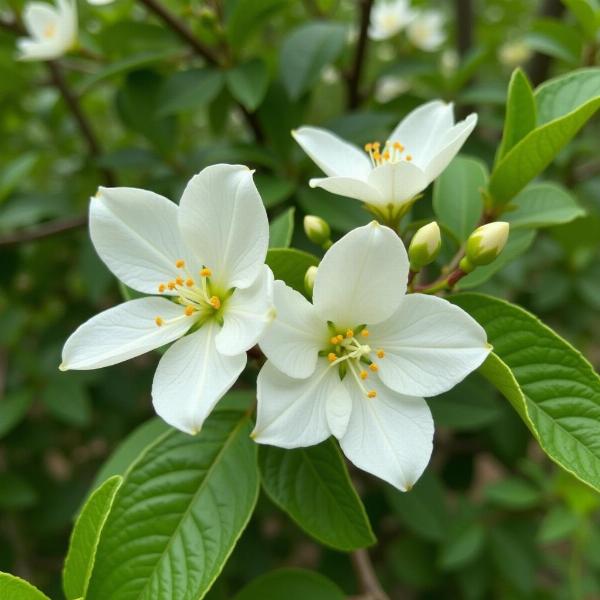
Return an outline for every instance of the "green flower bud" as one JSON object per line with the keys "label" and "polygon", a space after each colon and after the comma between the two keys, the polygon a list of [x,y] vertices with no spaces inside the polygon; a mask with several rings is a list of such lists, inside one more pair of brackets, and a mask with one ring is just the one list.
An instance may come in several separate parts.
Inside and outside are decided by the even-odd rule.
{"label": "green flower bud", "polygon": [[486,265],[494,261],[501,252],[506,244],[509,233],[509,222],[492,222],[476,229],[469,237],[466,244],[466,257],[465,266],[473,267]]}
{"label": "green flower bud", "polygon": [[441,233],[438,225],[435,221],[424,226],[417,230],[410,243],[408,251],[411,269],[416,272],[436,259],[441,249]]}
{"label": "green flower bud", "polygon": [[312,297],[315,279],[317,272],[317,266],[310,266],[305,273],[304,282],[305,291],[309,297]]}
{"label": "green flower bud", "polygon": [[305,232],[310,241],[321,246],[330,245],[331,231],[329,224],[323,219],[314,215],[305,215],[303,223]]}

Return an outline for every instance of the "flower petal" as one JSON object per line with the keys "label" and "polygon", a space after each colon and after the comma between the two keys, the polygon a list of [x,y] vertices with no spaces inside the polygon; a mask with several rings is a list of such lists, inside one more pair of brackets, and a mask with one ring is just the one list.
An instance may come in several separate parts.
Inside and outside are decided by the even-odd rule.
{"label": "flower petal", "polygon": [[484,329],[463,310],[441,298],[420,294],[410,294],[405,297],[398,310],[388,320],[370,328],[369,344],[374,348],[383,348],[385,357],[377,361],[380,379],[390,388],[400,393],[409,395],[431,397],[449,390],[482,364],[490,350]]}
{"label": "flower petal", "polygon": [[354,145],[345,141],[331,132],[321,128],[304,126],[296,130],[292,131],[292,135],[306,153],[319,167],[327,176],[343,176],[365,180],[372,167],[367,154]]}
{"label": "flower petal", "polygon": [[422,398],[401,395],[388,389],[379,382],[372,384],[377,393],[377,398],[366,399],[354,382],[348,379],[346,386],[352,399],[352,411],[345,435],[340,440],[340,445],[347,458],[358,467],[386,481],[402,491],[410,490],[424,470],[431,456],[434,427],[432,417],[428,406]]}
{"label": "flower petal", "polygon": [[277,370],[271,362],[267,361],[259,373],[257,384],[257,395],[258,401],[256,426],[252,436],[257,442],[287,448],[310,446],[325,440],[331,433],[327,421],[326,406],[333,396],[346,395],[345,389],[339,378],[338,370],[330,367],[325,359],[320,359],[314,373],[311,377],[302,380],[291,378]]}
{"label": "flower petal", "polygon": [[[194,322],[192,318],[184,316],[182,307],[163,298],[151,297],[137,299],[123,303],[98,314],[80,326],[68,339],[63,348],[61,370],[75,369],[80,370],[94,369],[119,363],[164,345],[182,336]],[[163,326],[157,326],[155,319],[160,316],[164,321]]]}
{"label": "flower petal", "polygon": [[315,308],[300,293],[289,287],[283,281],[276,280],[273,287],[276,316],[274,320],[265,331],[259,343],[261,349],[273,365],[288,376],[296,378],[306,378],[314,372],[316,365],[319,351],[327,345],[328,332],[325,322],[319,318]]}
{"label": "flower petal", "polygon": [[221,397],[229,390],[245,367],[247,358],[245,352],[232,356],[225,356],[216,351],[215,340],[219,325],[211,320],[198,330],[175,343],[161,358],[153,380],[152,391],[153,405],[158,415],[169,424],[184,432],[195,434],[199,432],[203,423]]}
{"label": "flower petal", "polygon": [[379,205],[383,203],[383,199],[378,191],[375,187],[364,181],[350,177],[344,177],[334,176],[336,177],[314,178],[309,181],[310,187],[319,187],[332,193],[372,204]]}
{"label": "flower petal", "polygon": [[45,2],[29,2],[25,7],[23,14],[23,21],[26,28],[32,37],[40,41],[46,39],[49,28],[54,28],[58,26],[59,16],[57,10],[51,5]]}
{"label": "flower petal", "polygon": [[370,185],[378,190],[382,200],[381,204],[385,205],[389,203],[400,204],[412,198],[424,190],[430,182],[423,171],[416,165],[411,162],[405,161],[395,163],[382,165],[374,169],[369,176],[368,181]]}
{"label": "flower petal", "polygon": [[440,138],[454,125],[453,105],[439,100],[435,100],[420,106],[409,113],[392,132],[389,138],[392,142],[400,142],[405,148],[406,153],[412,155],[415,164],[424,170],[430,159],[432,148],[438,147]]}
{"label": "flower petal", "polygon": [[250,287],[243,289],[236,289],[231,297],[227,301],[225,309],[223,326],[216,336],[216,348],[222,354],[230,356],[245,352],[258,343],[259,337],[273,319],[275,314],[273,303],[273,274],[268,266],[263,265],[263,269],[255,281]]}
{"label": "flower petal", "polygon": [[439,141],[433,156],[425,167],[425,171],[428,179],[432,181],[438,177],[440,173],[444,170],[459,151],[473,130],[477,123],[477,115],[473,112],[464,120],[458,123],[444,134],[444,135]]}
{"label": "flower petal", "polygon": [[332,321],[340,328],[352,328],[361,324],[373,324],[384,320],[391,316],[401,302],[406,289],[408,273],[408,257],[402,241],[392,230],[374,221],[369,224],[355,229],[344,236],[327,251],[317,271],[313,294],[313,303],[322,319],[328,321]]}
{"label": "flower petal", "polygon": [[114,274],[126,284],[139,291],[146,293],[156,293],[161,282],[165,283],[179,275],[174,262],[179,259],[189,260],[180,237],[177,221],[178,206],[161,196],[146,190],[131,188],[100,188],[99,193],[91,199],[90,210],[90,233],[92,241],[100,257]]}
{"label": "flower petal", "polygon": [[205,168],[188,183],[181,198],[179,214],[179,224],[182,235],[188,247],[192,249],[201,263],[212,270],[214,281],[220,286],[245,288],[252,284],[262,268],[268,247],[269,227],[265,209],[252,177],[253,172],[243,165],[218,164]]}

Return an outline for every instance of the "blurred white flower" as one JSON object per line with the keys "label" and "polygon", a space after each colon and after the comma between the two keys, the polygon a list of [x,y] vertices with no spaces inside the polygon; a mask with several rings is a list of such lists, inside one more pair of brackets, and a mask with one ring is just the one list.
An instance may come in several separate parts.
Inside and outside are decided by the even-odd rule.
{"label": "blurred white flower", "polygon": [[436,51],[444,42],[446,38],[444,30],[444,15],[438,11],[428,10],[420,12],[412,19],[407,28],[407,36],[410,42],[418,49],[428,52]]}
{"label": "blurred white flower", "polygon": [[380,103],[387,103],[400,95],[410,88],[410,84],[406,79],[396,76],[390,75],[381,77],[377,82],[374,95],[376,100]]}
{"label": "blurred white flower", "polygon": [[517,40],[515,41],[507,42],[500,47],[498,51],[498,57],[501,63],[506,66],[512,68],[519,66],[528,61],[531,56],[532,52],[531,48],[522,40]]}
{"label": "blurred white flower", "polygon": [[384,40],[394,36],[405,28],[413,18],[415,13],[411,8],[408,0],[381,0],[373,6],[371,13],[369,32],[369,37],[374,40]]}
{"label": "blurred white flower", "polygon": [[458,53],[453,49],[448,48],[443,51],[441,55],[440,66],[442,71],[446,76],[450,76],[455,73],[458,67],[460,62]]}
{"label": "blurred white flower", "polygon": [[340,72],[335,66],[331,65],[326,65],[323,69],[321,73],[321,78],[322,82],[329,85],[337,83],[340,79]]}
{"label": "blurred white flower", "polygon": [[23,21],[29,37],[18,39],[17,44],[19,53],[18,60],[33,61],[40,61],[51,60],[61,57],[75,46],[77,38],[77,8],[74,0],[57,0],[54,6],[44,2],[31,2],[27,4],[23,13]]}
{"label": "blurred white flower", "polygon": [[112,3],[115,0],[88,0],[88,2],[89,4],[98,6],[105,5]]}

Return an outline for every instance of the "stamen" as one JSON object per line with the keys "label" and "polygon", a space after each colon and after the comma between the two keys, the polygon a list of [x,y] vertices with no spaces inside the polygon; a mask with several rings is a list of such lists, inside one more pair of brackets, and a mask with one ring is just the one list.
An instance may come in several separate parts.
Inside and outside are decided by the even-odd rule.
{"label": "stamen", "polygon": [[216,296],[212,296],[209,301],[209,304],[216,310],[217,310],[221,307],[221,303],[220,299]]}
{"label": "stamen", "polygon": [[338,343],[338,337],[336,336],[332,336],[334,337],[330,338],[330,343],[333,345],[337,345]]}
{"label": "stamen", "polygon": [[194,286],[194,280],[190,278],[188,278],[185,283],[187,287],[189,287],[190,288]]}
{"label": "stamen", "polygon": [[367,337],[369,336],[369,332],[366,328],[362,330],[360,334],[363,337]]}
{"label": "stamen", "polygon": [[329,362],[333,362],[337,360],[338,357],[337,356],[335,353],[332,352],[327,355],[327,358]]}
{"label": "stamen", "polygon": [[359,375],[361,376],[359,377],[363,380],[367,379],[368,376],[368,372],[364,370],[362,370]]}
{"label": "stamen", "polygon": [[165,292],[166,288],[166,285],[163,283],[162,283],[158,286],[158,290],[160,294],[161,293]]}
{"label": "stamen", "polygon": [[169,290],[174,290],[176,286],[176,285],[174,281],[169,281],[171,282],[168,282],[167,286]]}
{"label": "stamen", "polygon": [[175,262],[175,266],[180,269],[185,267],[185,262],[183,259],[179,259]]}
{"label": "stamen", "polygon": [[378,349],[376,353],[377,357],[381,359],[382,359],[385,357],[385,353],[383,349]]}
{"label": "stamen", "polygon": [[205,267],[200,271],[200,275],[203,277],[209,277],[213,274],[212,273],[211,269]]}
{"label": "stamen", "polygon": [[408,161],[412,161],[412,155],[408,154],[407,154],[405,158],[407,162]]}
{"label": "stamen", "polygon": [[348,329],[346,332],[345,336],[350,339],[354,337],[354,333],[352,329]]}
{"label": "stamen", "polygon": [[377,364],[373,363],[372,362],[369,366],[369,369],[373,372],[378,372],[379,368]]}
{"label": "stamen", "polygon": [[177,277],[175,280],[176,284],[179,286],[183,286],[184,281],[182,277]]}
{"label": "stamen", "polygon": [[371,398],[375,398],[377,395],[377,394],[375,390],[371,390],[367,393],[367,397],[373,399]]}
{"label": "stamen", "polygon": [[155,324],[159,327],[161,327],[164,323],[164,319],[159,316],[158,315],[155,319]]}
{"label": "stamen", "polygon": [[187,306],[184,312],[186,316],[192,316],[196,310],[193,306]]}
{"label": "stamen", "polygon": [[338,344],[342,342],[344,338],[344,336],[340,334],[338,334],[336,338]]}

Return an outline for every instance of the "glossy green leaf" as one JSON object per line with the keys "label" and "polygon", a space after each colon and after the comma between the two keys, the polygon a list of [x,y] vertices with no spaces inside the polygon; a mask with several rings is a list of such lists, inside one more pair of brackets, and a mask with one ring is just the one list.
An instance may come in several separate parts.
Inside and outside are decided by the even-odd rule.
{"label": "glossy green leaf", "polygon": [[597,13],[598,8],[594,0],[561,0],[575,16],[582,30],[590,40],[594,40],[600,26],[600,20]]}
{"label": "glossy green leaf", "polygon": [[4,572],[0,572],[0,597],[3,600],[50,600],[47,596],[26,581],[20,578]]}
{"label": "glossy green leaf", "polygon": [[266,24],[273,13],[283,8],[288,4],[286,0],[237,0],[227,18],[226,27],[226,33],[229,43],[235,48],[241,48],[252,34],[263,24]]}
{"label": "glossy green leaf", "polygon": [[281,600],[284,596],[286,600],[343,600],[347,597],[334,583],[317,572],[302,569],[286,568],[276,570],[265,574],[254,580],[234,596],[233,600]]}
{"label": "glossy green leaf", "polygon": [[192,436],[170,429],[149,446],[127,474],[102,532],[86,600],[128,600],[132,598],[151,600],[178,598],[201,599],[219,574],[251,516],[258,495],[259,481],[255,445],[249,437],[251,423],[247,414],[231,411],[216,411],[209,418],[198,435]]}
{"label": "glossy green leaf", "polygon": [[352,485],[342,456],[335,443],[330,439],[318,445],[288,450],[270,446],[260,446],[259,461],[263,486],[269,497],[303,529],[320,542],[342,551],[348,551],[371,545],[376,541],[363,505]]}
{"label": "glossy green leaf", "polygon": [[580,353],[532,315],[519,307],[488,296],[476,294],[460,294],[451,298],[452,302],[463,308],[484,327],[494,351],[479,370],[506,397],[524,421],[542,448],[551,459],[577,478],[600,491],[600,377]]}
{"label": "glossy green leaf", "polygon": [[157,107],[157,115],[165,116],[188,110],[195,110],[212,101],[219,93],[224,83],[223,75],[220,71],[210,68],[199,68],[176,72],[165,81],[161,89]]}
{"label": "glossy green leaf", "polygon": [[306,271],[309,267],[318,265],[319,259],[312,254],[295,249],[279,248],[273,248],[268,250],[266,259],[266,263],[272,270],[276,279],[281,279],[289,286],[304,294],[304,278]]}
{"label": "glossy green leaf", "polygon": [[525,36],[525,40],[531,49],[546,55],[577,65],[580,59],[582,48],[582,40],[580,34],[570,26],[554,19],[539,19],[534,22]]}
{"label": "glossy green leaf", "polygon": [[335,60],[343,50],[346,38],[346,28],[343,24],[323,21],[304,24],[295,29],[285,38],[281,47],[280,58],[280,75],[283,83],[291,99],[297,99],[317,82],[323,68]]}
{"label": "glossy green leaf", "polygon": [[291,207],[279,215],[270,222],[269,231],[269,247],[274,248],[286,248],[290,246],[294,229],[294,225],[295,207]]}
{"label": "glossy green leaf", "polygon": [[501,160],[519,141],[535,128],[537,120],[535,100],[530,82],[522,69],[518,68],[513,73],[509,85],[502,141],[497,156],[497,161]]}
{"label": "glossy green leaf", "polygon": [[98,488],[91,495],[79,514],[72,532],[68,551],[63,572],[63,587],[67,600],[76,600],[85,596],[95,559],[97,547],[101,532],[112,506],[115,496],[123,481],[122,477],[117,475],[108,479]]}
{"label": "glossy green leaf", "polygon": [[537,88],[535,95],[538,117],[538,127],[529,133],[508,152],[496,166],[490,178],[489,189],[492,203],[496,205],[506,204],[530,181],[543,171],[558,153],[575,135],[594,114],[600,106],[600,68],[591,68],[579,70],[549,81]]}
{"label": "glossy green leaf", "polygon": [[234,98],[240,102],[247,110],[254,111],[260,104],[264,98],[268,85],[268,71],[267,66],[263,60],[259,59],[253,59],[245,63],[238,65],[226,72],[226,79],[229,90]]}
{"label": "glossy green leaf", "polygon": [[511,205],[515,209],[505,213],[502,218],[510,223],[511,230],[522,228],[537,228],[567,223],[585,215],[585,211],[578,204],[574,196],[566,189],[556,184],[550,183],[542,183],[529,185],[513,199]]}
{"label": "glossy green leaf", "polygon": [[433,208],[438,221],[446,227],[455,237],[460,242],[465,241],[477,225],[480,220],[483,210],[483,203],[481,191],[486,185],[488,176],[486,166],[482,161],[458,155],[435,182],[433,192]]}

